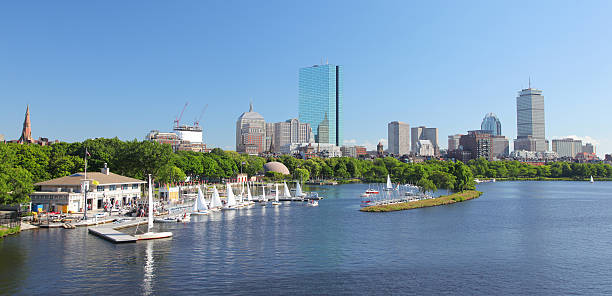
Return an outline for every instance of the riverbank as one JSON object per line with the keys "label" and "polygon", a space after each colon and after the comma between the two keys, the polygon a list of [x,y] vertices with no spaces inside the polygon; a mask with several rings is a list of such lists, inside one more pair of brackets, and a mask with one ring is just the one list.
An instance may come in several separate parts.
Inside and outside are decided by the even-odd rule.
{"label": "riverbank", "polygon": [[482,192],[473,190],[469,190],[435,198],[409,202],[387,205],[380,205],[361,208],[360,211],[365,212],[388,212],[406,210],[419,208],[428,207],[451,204],[477,198],[482,195]]}
{"label": "riverbank", "polygon": [[16,226],[12,228],[0,227],[0,238],[20,232],[20,226]]}

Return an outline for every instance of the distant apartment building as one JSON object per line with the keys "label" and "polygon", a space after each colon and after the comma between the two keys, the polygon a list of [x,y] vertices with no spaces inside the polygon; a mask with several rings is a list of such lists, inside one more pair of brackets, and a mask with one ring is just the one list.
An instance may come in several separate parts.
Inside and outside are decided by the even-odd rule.
{"label": "distant apartment building", "polygon": [[411,142],[412,152],[418,155],[418,140],[429,140],[434,149],[434,155],[439,155],[438,134],[438,128],[428,128],[424,126],[414,127],[411,130]]}
{"label": "distant apartment building", "polygon": [[299,69],[299,118],[300,122],[309,124],[314,134],[314,140],[318,143],[326,143],[341,147],[343,140],[343,115],[342,111],[343,101],[343,67],[339,65],[324,64]]}
{"label": "distant apartment building", "polygon": [[257,155],[266,151],[266,124],[263,116],[253,110],[253,105],[251,102],[249,112],[244,112],[238,119],[236,123],[236,151],[240,153],[244,153],[252,155]]}
{"label": "distant apartment building", "polygon": [[564,158],[562,157],[569,158],[575,158],[577,154],[582,152],[582,140],[575,140],[571,138],[567,138],[563,139],[552,139],[552,151],[556,152],[560,158]]}
{"label": "distant apartment building", "polygon": [[[163,144],[169,144],[174,152],[179,151],[207,152],[206,145],[200,141],[198,142],[192,142],[186,139],[191,139],[196,140],[197,138],[190,137],[180,138],[186,134],[178,134],[175,132],[161,132],[157,130],[151,130],[145,137],[146,140]],[[201,129],[200,132],[201,135]]]}
{"label": "distant apartment building", "polygon": [[498,135],[500,136],[493,136],[491,137],[492,143],[492,155],[493,159],[501,159],[505,158],[509,156],[509,140],[504,136]]}
{"label": "distant apartment building", "polygon": [[430,140],[418,140],[416,145],[417,149],[416,150],[416,154],[420,156],[431,157],[436,155],[436,151],[435,147]]}
{"label": "distant apartment building", "polygon": [[283,154],[299,155],[302,159],[309,159],[315,157],[328,158],[337,157],[341,157],[342,153],[341,148],[333,144],[325,143],[293,143],[282,146],[280,152]]}
{"label": "distant apartment building", "polygon": [[463,135],[460,140],[460,144],[462,148],[462,150],[470,152],[470,159],[476,159],[482,157],[486,158],[488,160],[493,160],[493,137],[488,131],[478,130],[468,131],[468,135]]}
{"label": "distant apartment building", "polygon": [[542,152],[548,150],[548,143],[545,136],[545,122],[544,99],[541,90],[534,89],[533,90],[529,84],[529,87],[520,91],[516,101],[517,105],[517,138],[514,142],[514,150],[521,150]]}
{"label": "distant apartment building", "polygon": [[271,135],[272,141],[270,152],[281,152],[281,147],[293,143],[307,143],[312,141],[312,132],[309,123],[302,123],[297,119],[293,118],[283,122],[274,123],[270,124],[271,123],[266,124],[267,128],[266,135]]}
{"label": "distant apartment building", "polygon": [[450,151],[459,149],[460,143],[461,134],[457,134],[453,135],[449,135],[448,138],[448,149],[447,149],[450,153]]}
{"label": "distant apartment building", "polygon": [[494,113],[490,113],[486,114],[481,124],[481,130],[488,131],[494,136],[498,136],[502,135],[501,128],[501,123],[500,121]]}
{"label": "distant apartment building", "polygon": [[341,148],[342,156],[356,158],[365,157],[367,154],[366,148],[363,146],[342,146]]}
{"label": "distant apartment building", "polygon": [[585,152],[591,154],[596,154],[596,149],[594,145],[590,143],[584,143],[586,144],[582,146],[582,152]]}
{"label": "distant apartment building", "polygon": [[410,153],[410,127],[408,123],[397,121],[393,121],[388,124],[388,153],[399,156],[405,155]]}
{"label": "distant apartment building", "polygon": [[0,134],[0,142],[5,142],[5,138],[3,134]]}

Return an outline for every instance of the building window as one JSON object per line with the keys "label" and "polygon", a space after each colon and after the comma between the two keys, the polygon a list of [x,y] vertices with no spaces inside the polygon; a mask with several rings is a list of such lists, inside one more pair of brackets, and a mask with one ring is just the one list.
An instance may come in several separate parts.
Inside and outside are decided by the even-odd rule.
{"label": "building window", "polygon": [[132,184],[132,189],[138,189],[139,185],[137,184]]}
{"label": "building window", "polygon": [[128,189],[128,185],[121,185],[121,190],[127,190]]}
{"label": "building window", "polygon": [[96,190],[99,192],[105,191],[104,190],[104,186],[97,186]]}
{"label": "building window", "polygon": [[109,185],[109,191],[115,191],[116,189],[116,185]]}

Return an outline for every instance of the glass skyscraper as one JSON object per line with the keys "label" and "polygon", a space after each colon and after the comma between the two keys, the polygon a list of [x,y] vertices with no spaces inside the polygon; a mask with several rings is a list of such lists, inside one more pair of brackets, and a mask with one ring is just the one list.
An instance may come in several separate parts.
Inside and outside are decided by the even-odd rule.
{"label": "glass skyscraper", "polygon": [[343,77],[343,73],[342,66],[327,64],[303,68],[299,69],[299,121],[310,124],[317,143],[329,143],[341,146],[343,141],[342,126]]}
{"label": "glass skyscraper", "polygon": [[500,121],[494,113],[488,113],[484,118],[481,124],[481,130],[483,130],[490,131],[493,136],[501,136],[501,123]]}

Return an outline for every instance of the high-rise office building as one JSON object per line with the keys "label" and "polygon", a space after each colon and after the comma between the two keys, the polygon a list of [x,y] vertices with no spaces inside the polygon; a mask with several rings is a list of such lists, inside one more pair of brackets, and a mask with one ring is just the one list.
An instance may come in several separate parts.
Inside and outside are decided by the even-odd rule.
{"label": "high-rise office building", "polygon": [[548,150],[548,143],[545,136],[545,123],[544,100],[541,90],[534,89],[533,90],[529,84],[529,87],[520,91],[517,100],[517,138],[514,143],[514,150],[523,150],[541,152]]}
{"label": "high-rise office building", "polygon": [[418,149],[417,145],[419,140],[429,140],[435,151],[435,155],[439,155],[438,132],[438,128],[428,128],[424,126],[416,127],[411,128],[411,147],[413,152],[418,155]]}
{"label": "high-rise office building", "polygon": [[501,123],[500,121],[494,113],[488,113],[484,118],[481,124],[481,130],[490,131],[493,136],[498,136],[502,135],[501,130]]}
{"label": "high-rise office building", "polygon": [[388,153],[399,156],[409,154],[410,152],[410,128],[408,123],[397,121],[393,121],[388,124]]}
{"label": "high-rise office building", "polygon": [[249,111],[242,114],[238,119],[236,125],[236,152],[245,153],[255,155],[266,151],[266,124],[263,116],[258,113],[253,111],[253,106],[251,102]]}
{"label": "high-rise office building", "polygon": [[299,121],[310,124],[316,143],[329,143],[338,146],[342,145],[343,137],[342,130],[343,124],[342,120],[343,88],[343,71],[342,66],[327,64],[303,68],[299,69]]}

